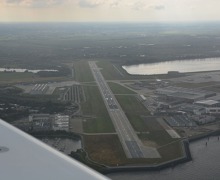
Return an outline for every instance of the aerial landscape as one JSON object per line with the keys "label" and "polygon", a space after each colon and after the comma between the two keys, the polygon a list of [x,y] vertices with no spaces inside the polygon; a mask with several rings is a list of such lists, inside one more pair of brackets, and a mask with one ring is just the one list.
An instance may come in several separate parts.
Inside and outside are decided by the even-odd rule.
{"label": "aerial landscape", "polygon": [[[188,141],[203,137],[219,131],[219,119],[218,115],[220,110],[219,79],[219,70],[203,64],[212,62],[213,66],[218,68],[219,38],[218,32],[213,31],[211,35],[205,33],[210,29],[200,24],[187,24],[183,26],[188,29],[187,36],[177,25],[169,24],[164,24],[162,29],[149,34],[148,29],[158,29],[161,25],[155,24],[125,24],[122,28],[128,28],[127,34],[116,33],[112,35],[115,29],[111,27],[115,24],[55,24],[2,24],[0,29],[6,29],[1,35],[1,92],[1,118],[5,120],[71,156],[103,172],[114,171],[114,167],[144,166],[148,167],[181,160],[187,160]],[[158,74],[161,68],[154,67],[157,71],[145,76],[149,71],[143,72],[138,69],[141,65],[152,66],[151,58],[155,58],[156,65],[163,66],[166,71],[166,66],[172,66],[177,60],[181,67],[188,66],[187,62],[194,63],[197,68],[189,72],[182,72],[175,69]],[[17,33],[16,28],[32,29],[34,33],[25,32],[22,39]],[[52,36],[49,27],[57,27],[57,34]],[[35,31],[50,31],[43,37],[39,36]],[[14,37],[6,30],[14,25]],[[93,29],[93,36],[87,35],[87,28]],[[12,53],[9,49],[17,44],[21,44]],[[128,68],[134,68],[135,74],[128,74]],[[176,30],[177,34],[167,34],[166,31]],[[78,39],[78,31],[82,32],[83,39]],[[78,150],[69,148],[77,143]],[[207,68],[200,72],[200,64]],[[211,25],[220,29],[220,23]],[[102,35],[101,32],[109,30],[109,34]],[[195,31],[200,25],[200,31],[195,35]],[[21,53],[25,50],[30,54]],[[213,54],[207,57],[208,52]],[[199,48],[202,43],[203,49]],[[132,52],[133,56],[127,55]],[[107,58],[106,52],[110,53]],[[76,38],[73,33],[77,33]],[[199,41],[196,45],[194,41]],[[175,48],[175,52],[170,53]],[[191,51],[189,56],[187,51]],[[148,51],[152,52],[149,56]],[[160,50],[163,45],[163,51]],[[165,55],[169,53],[169,57]]]}
{"label": "aerial landscape", "polygon": [[[157,21],[142,22],[136,21],[99,21],[83,22],[41,21],[31,22],[27,21],[17,22],[0,22],[0,118],[70,157],[115,180],[120,179],[216,179],[219,175],[220,121],[220,21],[196,21],[191,22]],[[89,5],[95,8],[97,4],[88,4],[89,1],[80,1],[87,9]],[[164,7],[156,6],[159,10]]]}

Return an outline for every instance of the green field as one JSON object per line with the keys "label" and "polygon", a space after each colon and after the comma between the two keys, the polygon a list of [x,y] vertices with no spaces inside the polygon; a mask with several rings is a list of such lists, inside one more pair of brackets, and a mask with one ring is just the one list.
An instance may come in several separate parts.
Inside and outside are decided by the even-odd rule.
{"label": "green field", "polygon": [[83,123],[84,131],[87,133],[99,133],[114,132],[114,128],[111,120],[108,113],[105,105],[102,98],[100,93],[98,87],[94,86],[83,86],[84,91],[86,98],[86,102],[82,103],[81,107],[82,107],[83,114],[87,116],[91,116],[91,118],[85,119],[87,120]]}
{"label": "green field", "polygon": [[148,133],[139,134],[140,139],[145,140],[154,141],[158,146],[162,146],[174,141],[176,139],[171,138],[169,134],[166,131],[158,122],[156,119],[157,118],[147,117],[142,117],[144,120],[146,128],[147,126],[148,132]]}
{"label": "green field", "polygon": [[[101,71],[102,74],[106,80],[117,80],[126,79],[127,74],[126,74],[115,66],[115,68],[112,63],[107,61],[100,61],[96,63],[98,67],[102,68]],[[120,70],[120,74],[119,72]]]}
{"label": "green field", "polygon": [[108,83],[108,84],[114,95],[115,94],[131,94],[132,95],[137,94],[137,93],[123,86],[122,86],[119,84],[111,82]]}
{"label": "green field", "polygon": [[76,61],[73,63],[74,69],[74,77],[75,75],[74,79],[77,81],[82,82],[89,82],[94,81],[94,79],[88,63],[89,62],[85,61],[81,60],[82,61]]}
{"label": "green field", "polygon": [[171,143],[158,149],[159,152],[162,157],[160,161],[161,162],[163,162],[170,161],[170,160],[179,158],[183,156],[183,151],[181,143],[181,141],[177,141],[172,143]]}
{"label": "green field", "polygon": [[33,79],[34,74],[32,73],[25,73],[9,72],[0,72],[0,81],[1,83],[6,82],[16,82],[29,80]]}
{"label": "green field", "polygon": [[168,78],[172,78],[171,76],[164,74],[166,75],[131,75],[126,72],[121,66],[120,64],[114,64],[108,61],[99,61],[98,63],[97,61],[97,66],[101,68],[102,68],[101,71],[102,74],[106,80],[127,80],[150,79],[161,78],[159,79]]}
{"label": "green field", "polygon": [[217,82],[209,81],[210,82],[195,83],[189,83],[185,82],[175,83],[175,86],[186,88],[201,88],[211,86],[217,85],[218,83]]}
{"label": "green field", "polygon": [[42,82],[57,81],[64,81],[69,80],[65,77],[40,77],[32,73],[28,73],[12,72],[8,73],[2,72],[0,72],[0,84],[7,84],[24,83],[34,83],[32,82],[38,83]]}
{"label": "green field", "polygon": [[143,131],[148,131],[148,129],[142,117],[140,116],[148,116],[149,114],[148,110],[146,110],[144,106],[138,101],[136,97],[132,96],[126,96],[116,95],[116,97],[118,101],[125,113],[128,118],[128,119],[136,131],[142,132]]}
{"label": "green field", "polygon": [[[119,140],[117,136],[115,135],[93,135],[91,136],[84,136],[85,148],[89,155],[90,159],[98,163],[103,164],[110,166],[115,166],[119,165],[120,166],[132,164],[147,165],[163,163],[163,162],[173,160],[182,157],[183,153],[182,151],[181,142],[179,141],[174,142],[160,148],[158,150],[161,156],[161,158],[138,159],[127,159],[125,155],[123,149]],[[97,148],[97,143],[99,146],[99,148]]]}
{"label": "green field", "polygon": [[[108,165],[112,166],[116,166],[118,164],[124,163],[124,162],[126,159],[122,146],[119,140],[117,135],[92,135],[88,136],[84,136],[85,146],[85,148],[88,153],[90,158],[95,161],[99,163]],[[97,149],[97,145],[98,143],[98,147]]]}

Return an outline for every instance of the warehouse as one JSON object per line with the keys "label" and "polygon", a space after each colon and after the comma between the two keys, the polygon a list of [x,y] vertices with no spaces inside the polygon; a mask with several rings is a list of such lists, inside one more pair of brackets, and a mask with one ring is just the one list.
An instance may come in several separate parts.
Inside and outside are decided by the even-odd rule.
{"label": "warehouse", "polygon": [[206,98],[211,97],[216,95],[216,93],[202,90],[196,90],[184,88],[178,87],[169,86],[169,87],[164,88],[160,88],[156,90],[157,94],[158,94],[162,96],[166,97],[166,99],[179,99],[183,101],[189,102],[193,102],[205,99]]}

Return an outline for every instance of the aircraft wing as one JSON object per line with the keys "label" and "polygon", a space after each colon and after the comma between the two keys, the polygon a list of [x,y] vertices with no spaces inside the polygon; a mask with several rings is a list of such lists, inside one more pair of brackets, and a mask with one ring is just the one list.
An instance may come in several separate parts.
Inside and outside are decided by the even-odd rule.
{"label": "aircraft wing", "polygon": [[0,179],[5,180],[79,180],[104,180],[109,179],[89,168],[67,156],[27,134],[3,121],[0,118]]}

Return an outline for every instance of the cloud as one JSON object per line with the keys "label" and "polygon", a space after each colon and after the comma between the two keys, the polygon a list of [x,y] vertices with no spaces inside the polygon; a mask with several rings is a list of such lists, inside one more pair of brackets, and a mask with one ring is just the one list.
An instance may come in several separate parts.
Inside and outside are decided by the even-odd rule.
{"label": "cloud", "polygon": [[144,9],[146,9],[147,6],[145,5],[147,4],[141,1],[136,1],[138,2],[135,2],[131,5],[133,9],[138,11]]}
{"label": "cloud", "polygon": [[5,3],[8,4],[19,4],[23,2],[25,0],[5,0]]}
{"label": "cloud", "polygon": [[163,5],[156,5],[151,7],[154,9],[157,10],[164,10],[165,8],[165,6]]}
{"label": "cloud", "polygon": [[137,11],[147,10],[151,9],[156,10],[163,10],[165,9],[165,5],[161,4],[160,4],[157,2],[150,1],[140,0],[134,0],[129,2],[128,1],[127,6],[130,8]]}
{"label": "cloud", "polygon": [[120,3],[117,1],[113,1],[109,3],[109,6],[112,8],[116,8],[120,6]]}
{"label": "cloud", "polygon": [[106,2],[103,0],[79,0],[79,2],[78,3],[80,7],[87,8],[94,8],[104,4]]}
{"label": "cloud", "polygon": [[42,8],[58,5],[66,3],[69,0],[4,0],[4,4],[11,6],[22,6],[34,8]]}

